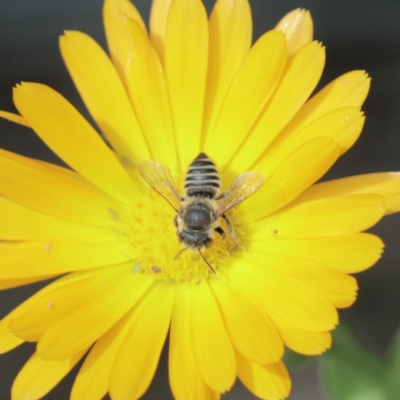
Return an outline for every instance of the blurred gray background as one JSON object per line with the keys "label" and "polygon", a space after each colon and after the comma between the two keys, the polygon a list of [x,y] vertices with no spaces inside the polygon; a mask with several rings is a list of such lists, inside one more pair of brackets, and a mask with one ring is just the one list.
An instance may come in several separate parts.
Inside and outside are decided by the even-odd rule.
{"label": "blurred gray background", "polygon": [[[364,108],[367,118],[365,129],[357,144],[329,172],[328,179],[370,172],[400,170],[400,0],[283,0],[279,2],[271,0],[250,0],[254,22],[254,38],[273,27],[285,13],[298,7],[309,9],[314,19],[315,37],[327,46],[327,62],[321,86],[343,73],[355,69],[365,69],[372,77],[372,88]],[[105,47],[105,39],[102,24],[102,0],[0,0],[0,110],[15,111],[11,97],[11,88],[20,81],[42,82],[53,87],[65,96],[87,116],[86,112],[61,60],[58,48],[58,37],[66,30],[80,30],[89,34]],[[341,318],[349,322],[354,329],[360,342],[375,353],[383,355],[400,324],[400,214],[384,220],[371,231],[382,237],[387,247],[382,260],[373,268],[358,276],[360,287],[358,300],[352,308],[341,312]],[[60,162],[28,129],[0,120],[0,147],[26,155],[55,162]],[[293,389],[289,400],[326,400],[318,381],[318,359],[313,359],[303,367],[292,371]],[[28,344],[0,357],[0,400],[9,400],[12,380],[33,350],[33,346]],[[152,386],[144,398],[150,400],[171,398],[168,385],[166,352],[164,352],[158,372]],[[0,317],[5,314],[38,289],[37,284],[27,287],[0,293]],[[67,399],[77,369],[44,399]],[[224,399],[254,399],[239,383]],[[148,21],[150,0],[133,1]],[[214,1],[205,1],[209,10]]]}

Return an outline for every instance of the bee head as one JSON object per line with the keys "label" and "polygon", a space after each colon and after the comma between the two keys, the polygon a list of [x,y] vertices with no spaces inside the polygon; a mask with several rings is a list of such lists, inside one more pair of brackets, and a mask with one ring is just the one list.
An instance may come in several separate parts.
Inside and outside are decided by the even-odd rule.
{"label": "bee head", "polygon": [[183,220],[184,224],[188,228],[193,231],[201,231],[209,228],[212,222],[212,215],[211,211],[207,205],[203,203],[191,203],[184,212],[183,216]]}

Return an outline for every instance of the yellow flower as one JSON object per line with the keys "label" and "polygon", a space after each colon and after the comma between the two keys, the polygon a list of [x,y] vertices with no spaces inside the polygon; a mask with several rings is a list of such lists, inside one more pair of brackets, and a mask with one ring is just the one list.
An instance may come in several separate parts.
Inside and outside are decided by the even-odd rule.
{"label": "yellow flower", "polygon": [[[306,355],[321,354],[332,345],[330,332],[338,323],[337,308],[349,307],[356,298],[357,282],[349,273],[360,272],[377,262],[383,246],[379,237],[360,232],[374,225],[383,215],[400,211],[400,178],[398,173],[380,173],[315,184],[344,152],[355,143],[365,120],[360,108],[369,90],[369,79],[363,71],[353,71],[338,78],[310,98],[324,69],[325,49],[312,39],[312,22],[309,12],[295,10],[251,46],[251,15],[247,0],[218,0],[208,20],[201,0],[153,0],[149,33],[134,6],[127,0],[106,0],[104,7],[105,28],[111,59],[87,34],[67,31],[60,41],[62,55],[77,88],[104,138],[59,94],[42,84],[23,83],[14,89],[14,102],[20,115],[1,111],[1,116],[32,128],[71,170],[0,150],[1,288],[10,288],[59,276],[0,321],[0,352],[11,350],[25,341],[37,342],[37,350],[17,376],[12,389],[12,399],[38,399],[50,390],[87,354],[72,389],[71,400],[101,399],[108,391],[114,400],[140,398],[149,386],[169,331],[169,381],[175,399],[218,399],[239,378],[255,396],[271,400],[287,398],[291,380],[281,359],[285,347]],[[153,160],[169,168],[181,193],[187,168],[199,152],[206,152],[219,168],[223,190],[227,189],[237,175],[250,171],[261,172],[266,180],[259,191],[228,212],[239,246],[229,237],[214,236],[215,243],[203,252],[211,270],[197,252],[186,251],[175,258],[184,245],[178,241],[173,222],[175,211],[141,176],[137,167],[142,160]]]}

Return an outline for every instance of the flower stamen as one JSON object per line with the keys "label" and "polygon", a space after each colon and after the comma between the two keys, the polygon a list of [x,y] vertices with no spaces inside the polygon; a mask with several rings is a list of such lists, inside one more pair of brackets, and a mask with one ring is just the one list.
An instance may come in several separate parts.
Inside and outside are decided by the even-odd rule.
{"label": "flower stamen", "polygon": [[[224,238],[212,232],[213,238],[213,243],[209,248],[193,251],[183,246],[178,239],[173,221],[174,217],[174,211],[152,188],[145,188],[142,199],[133,205],[131,221],[123,229],[124,236],[129,238],[131,243],[133,256],[136,262],[140,267],[140,272],[148,274],[157,279],[175,282],[187,282],[194,283],[215,276],[222,264],[220,259],[229,254],[232,249],[237,247],[228,237]],[[226,223],[221,217],[221,223],[225,228]]]}

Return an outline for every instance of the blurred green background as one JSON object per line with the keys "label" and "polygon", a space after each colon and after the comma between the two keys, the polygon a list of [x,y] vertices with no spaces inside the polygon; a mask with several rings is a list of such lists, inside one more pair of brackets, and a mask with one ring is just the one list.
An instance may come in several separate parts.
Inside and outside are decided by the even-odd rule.
{"label": "blurred green background", "polygon": [[[355,69],[365,69],[372,77],[372,88],[364,108],[368,119],[363,133],[356,145],[335,165],[326,178],[333,178],[371,172],[400,170],[400,0],[304,0],[300,2],[292,0],[250,0],[254,22],[254,39],[273,27],[284,14],[297,7],[310,9],[314,20],[315,38],[323,42],[327,49],[327,62],[321,86],[343,73]],[[15,111],[11,97],[11,88],[20,81],[31,81],[44,83],[54,88],[66,97],[87,117],[86,111],[63,65],[58,48],[58,38],[65,29],[85,31],[105,47],[105,39],[102,24],[102,0],[0,0],[0,110]],[[342,311],[341,316],[351,327],[358,343],[366,348],[373,355],[383,356],[400,325],[400,215],[394,215],[383,221],[371,231],[383,238],[386,248],[383,258],[374,268],[359,275],[359,299],[351,309]],[[31,132],[22,127],[0,120],[0,146],[18,153],[55,162],[60,162]],[[293,388],[290,400],[331,400],[319,380],[321,369],[318,359],[314,358],[301,366],[292,368]],[[12,380],[33,350],[33,346],[28,344],[0,357],[0,400],[9,400]],[[158,373],[151,388],[144,398],[150,400],[172,398],[168,386],[166,354],[163,354]],[[0,293],[0,317],[37,290],[37,284],[32,286]],[[63,400],[68,398],[73,379],[70,374],[46,399]],[[239,383],[224,399],[254,399]],[[148,21],[151,0],[135,0],[135,4]],[[209,11],[214,1],[205,1]],[[376,400],[387,400],[384,398],[372,398]]]}

